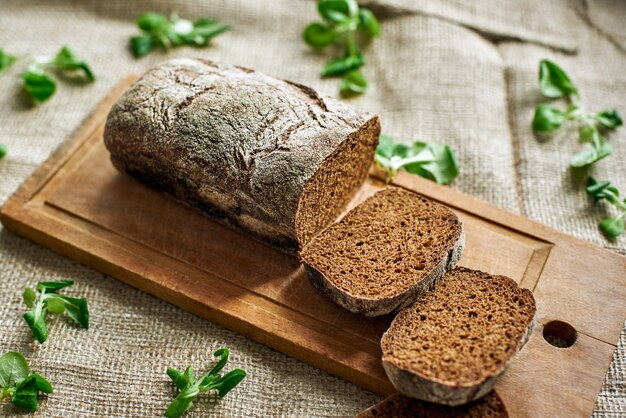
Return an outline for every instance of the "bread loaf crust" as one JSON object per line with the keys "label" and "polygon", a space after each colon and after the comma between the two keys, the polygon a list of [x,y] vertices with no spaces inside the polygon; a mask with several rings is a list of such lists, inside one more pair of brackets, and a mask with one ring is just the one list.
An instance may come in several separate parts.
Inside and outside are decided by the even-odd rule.
{"label": "bread loaf crust", "polygon": [[[296,217],[305,186],[317,175],[324,161],[335,156],[350,143],[368,142],[358,156],[360,162],[352,183],[357,186],[364,180],[372,160],[380,128],[378,117],[352,108],[298,84],[280,80],[240,67],[216,64],[210,61],[194,59],[176,59],[153,68],[136,81],[112,108],[105,127],[104,140],[114,165],[143,182],[165,191],[182,201],[223,222],[283,250],[294,252],[299,248]],[[338,196],[347,201],[350,196]]]}

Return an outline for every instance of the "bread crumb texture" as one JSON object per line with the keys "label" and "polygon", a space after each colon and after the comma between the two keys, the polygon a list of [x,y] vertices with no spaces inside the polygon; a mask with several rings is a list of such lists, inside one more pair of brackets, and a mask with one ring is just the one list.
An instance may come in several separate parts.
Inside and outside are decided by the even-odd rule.
{"label": "bread crumb texture", "polygon": [[521,288],[510,278],[457,267],[447,273],[435,289],[419,301],[399,313],[382,339],[383,360],[397,367],[414,373],[426,379],[457,386],[473,386],[499,373],[509,360],[521,347],[526,338],[536,310],[535,301],[531,291]]}
{"label": "bread crumb texture", "polygon": [[353,297],[372,299],[383,299],[400,294],[419,283],[435,269],[460,239],[462,232],[461,222],[455,214],[444,206],[411,192],[395,187],[388,187],[370,197],[351,211],[339,222],[332,225],[314,237],[301,253],[302,260],[316,270],[341,291]]}

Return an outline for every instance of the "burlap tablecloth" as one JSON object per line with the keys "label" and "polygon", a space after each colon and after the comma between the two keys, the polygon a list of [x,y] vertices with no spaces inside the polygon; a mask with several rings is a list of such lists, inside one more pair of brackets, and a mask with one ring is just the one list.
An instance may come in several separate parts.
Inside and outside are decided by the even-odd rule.
{"label": "burlap tablecloth", "polygon": [[[410,142],[418,138],[446,142],[455,148],[462,173],[452,187],[618,252],[626,254],[626,237],[607,242],[595,226],[606,210],[591,203],[568,167],[568,160],[579,146],[573,134],[562,135],[548,142],[539,142],[529,130],[533,109],[541,100],[536,79],[538,59],[548,57],[563,65],[578,84],[585,103],[597,110],[612,106],[626,114],[626,3],[618,0],[556,1],[531,0],[503,2],[498,0],[417,2],[395,0],[371,5],[383,21],[383,34],[367,51],[368,64],[364,71],[372,85],[367,94],[351,102],[381,115],[385,132]],[[55,393],[43,402],[40,416],[160,416],[175,392],[164,371],[169,366],[181,368],[191,363],[202,371],[209,363],[213,349],[224,346],[232,348],[232,365],[246,369],[250,378],[216,405],[202,399],[188,416],[349,416],[381,399],[376,395],[195,316],[6,231],[0,231],[0,353],[12,350],[24,352],[34,369],[55,382]],[[337,95],[337,80],[321,80],[318,75],[326,56],[312,53],[301,40],[302,28],[316,17],[314,2],[298,0],[252,1],[237,0],[193,1],[5,1],[0,3],[0,47],[18,55],[51,54],[66,43],[91,64],[98,78],[97,83],[80,87],[61,83],[54,99],[37,108],[28,108],[19,94],[18,67],[0,77],[0,142],[8,144],[9,154],[0,164],[0,202],[4,202],[19,185],[75,128],[107,91],[126,73],[140,72],[165,58],[195,56],[244,65],[279,77],[311,85],[328,94]],[[207,49],[180,48],[167,56],[158,52],[136,61],[127,50],[128,37],[136,33],[133,18],[147,10],[166,12],[176,10],[184,17],[212,16],[233,25],[233,30],[218,39]],[[79,283],[66,293],[89,297],[93,322],[90,331],[81,331],[64,318],[49,318],[51,336],[43,348],[34,342],[22,319],[21,289],[38,281],[72,278]],[[595,416],[624,416],[626,412],[626,340],[624,332],[596,407]],[[616,153],[593,168],[598,178],[610,178],[626,192],[626,127],[610,136]],[[0,415],[12,415],[15,410],[7,404],[0,406]]]}

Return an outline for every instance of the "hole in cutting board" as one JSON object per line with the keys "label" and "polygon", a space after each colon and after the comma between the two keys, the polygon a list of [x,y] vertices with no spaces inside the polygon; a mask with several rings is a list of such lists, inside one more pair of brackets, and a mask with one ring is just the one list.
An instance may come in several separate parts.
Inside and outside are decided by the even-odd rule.
{"label": "hole in cutting board", "polygon": [[577,341],[577,332],[575,328],[569,324],[565,322],[557,320],[553,320],[545,324],[543,330],[543,336],[546,341],[553,346],[559,348],[567,348],[572,346]]}

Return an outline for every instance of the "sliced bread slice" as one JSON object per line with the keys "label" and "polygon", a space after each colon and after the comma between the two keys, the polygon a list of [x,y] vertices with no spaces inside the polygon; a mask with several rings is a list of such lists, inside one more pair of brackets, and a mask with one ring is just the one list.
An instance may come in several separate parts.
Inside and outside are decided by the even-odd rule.
{"label": "sliced bread slice", "polygon": [[464,244],[464,236],[461,222],[451,210],[435,202],[397,187],[388,187],[374,194],[352,210],[340,221],[326,228],[305,245],[300,254],[312,283],[340,305],[351,311],[369,316],[378,316],[406,307],[418,299],[442,277],[445,272],[456,264],[462,255]]}
{"label": "sliced bread slice", "polygon": [[506,418],[509,416],[504,404],[498,395],[495,391],[492,391],[480,399],[461,406],[454,407],[426,402],[411,398],[401,394],[395,394],[388,397],[379,403],[362,412],[355,416],[355,418],[412,418]]}
{"label": "sliced bread slice", "polygon": [[457,267],[447,273],[435,289],[417,302],[399,313],[383,336],[381,342],[383,366],[391,382],[398,391],[408,396],[432,402],[455,406],[477,399],[489,392],[496,381],[513,357],[527,341],[532,331],[536,309],[535,300],[530,290],[520,288],[512,279],[502,276],[494,276],[475,270]]}

